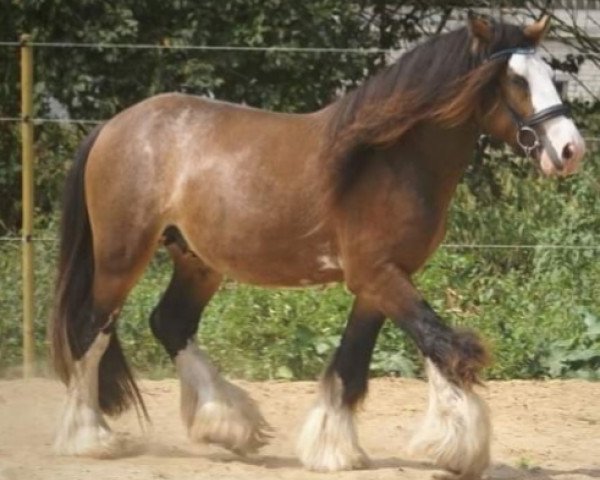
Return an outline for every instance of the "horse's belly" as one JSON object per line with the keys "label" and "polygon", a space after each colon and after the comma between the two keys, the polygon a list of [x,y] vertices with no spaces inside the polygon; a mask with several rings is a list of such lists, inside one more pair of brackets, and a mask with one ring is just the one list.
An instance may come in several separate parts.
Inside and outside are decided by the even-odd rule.
{"label": "horse's belly", "polygon": [[342,264],[335,255],[308,251],[300,245],[295,248],[291,247],[285,252],[281,245],[274,245],[272,251],[249,248],[244,249],[242,244],[237,248],[201,249],[199,253],[208,265],[228,277],[244,283],[269,286],[296,287],[343,281],[344,276]]}
{"label": "horse's belly", "polygon": [[333,235],[322,229],[316,233],[314,223],[296,218],[280,204],[273,202],[272,207],[254,210],[250,208],[235,208],[214,202],[207,208],[196,209],[193,220],[181,225],[186,240],[199,257],[211,268],[229,277],[241,282],[260,285],[283,286],[299,286],[334,282],[343,280],[343,267],[334,247]]}
{"label": "horse's belly", "polygon": [[292,270],[282,264],[274,265],[272,269],[260,271],[252,267],[248,268],[238,265],[233,266],[229,269],[225,268],[225,273],[228,277],[243,283],[265,286],[294,287],[299,287],[344,281],[343,270],[338,270],[330,269],[326,271],[313,270],[309,270],[305,268],[300,268]]}

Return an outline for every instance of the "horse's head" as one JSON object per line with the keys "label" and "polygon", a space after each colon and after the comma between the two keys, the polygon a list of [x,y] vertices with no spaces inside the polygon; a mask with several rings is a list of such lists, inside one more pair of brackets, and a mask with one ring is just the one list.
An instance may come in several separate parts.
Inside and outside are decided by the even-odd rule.
{"label": "horse's head", "polygon": [[[547,175],[567,175],[576,171],[585,151],[585,142],[569,115],[568,107],[563,104],[554,84],[552,70],[536,52],[535,48],[543,37],[549,26],[549,18],[547,16],[523,29],[523,43],[517,47],[498,49],[488,55],[483,64],[496,61],[502,66],[493,90],[493,99],[482,118],[482,128],[488,134],[511,145],[516,151],[536,159],[543,173]],[[481,18],[470,18],[470,27],[475,48],[483,49],[494,41],[493,24]]]}

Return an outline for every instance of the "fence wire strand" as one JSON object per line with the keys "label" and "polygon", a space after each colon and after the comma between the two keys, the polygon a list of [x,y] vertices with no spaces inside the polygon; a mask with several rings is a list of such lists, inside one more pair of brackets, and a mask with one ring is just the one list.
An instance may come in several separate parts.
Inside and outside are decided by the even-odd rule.
{"label": "fence wire strand", "polygon": [[[368,55],[369,54],[392,53],[397,50],[391,49],[372,48],[328,47],[305,47],[283,46],[270,46],[266,47],[237,45],[198,45],[158,44],[106,43],[68,42],[29,42],[26,44],[33,47],[52,48],[117,49],[144,50],[184,50],[191,51],[262,52],[303,53],[327,53]],[[0,46],[13,47],[20,47],[22,43],[16,42],[0,42]]]}
{"label": "fence wire strand", "polygon": [[[81,119],[61,118],[57,118],[37,117],[30,120],[39,125],[46,123],[57,124],[80,124],[99,125],[104,123],[111,119]],[[12,116],[7,116],[5,117],[0,117],[0,123],[18,123],[22,121],[22,117]],[[600,137],[584,137],[584,141],[592,143],[600,143]]]}
{"label": "fence wire strand", "polygon": [[[449,249],[523,249],[546,250],[600,250],[600,245],[582,245],[568,244],[564,245],[558,244],[480,244],[443,243],[439,247]],[[52,237],[35,237],[30,240],[35,242],[54,243],[58,242],[58,238]],[[20,242],[24,241],[22,237],[14,236],[5,236],[0,238],[0,242]]]}

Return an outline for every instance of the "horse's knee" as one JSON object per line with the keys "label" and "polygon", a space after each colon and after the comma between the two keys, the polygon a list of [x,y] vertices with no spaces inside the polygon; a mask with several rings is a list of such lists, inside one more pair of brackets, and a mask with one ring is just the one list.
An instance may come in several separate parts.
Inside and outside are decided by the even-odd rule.
{"label": "horse's knee", "polygon": [[450,379],[463,385],[469,386],[475,383],[479,383],[479,375],[482,369],[489,364],[489,354],[487,349],[478,334],[470,330],[461,329],[457,330],[452,331],[447,352],[442,349],[442,355],[435,357],[438,367],[442,368],[443,373]]}
{"label": "horse's knee", "polygon": [[488,363],[488,355],[485,347],[476,334],[465,330],[456,330],[445,324],[442,320],[421,296],[406,273],[394,266],[388,264],[361,276],[354,275],[355,288],[359,288],[361,297],[375,308],[393,320],[395,324],[408,333],[424,356],[432,360],[449,379],[460,384],[471,384],[477,382],[478,373]]}

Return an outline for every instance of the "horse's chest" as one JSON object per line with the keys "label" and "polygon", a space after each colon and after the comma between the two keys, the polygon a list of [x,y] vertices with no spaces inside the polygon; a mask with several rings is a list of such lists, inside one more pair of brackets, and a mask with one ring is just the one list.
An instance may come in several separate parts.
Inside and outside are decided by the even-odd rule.
{"label": "horse's chest", "polygon": [[408,237],[400,239],[393,250],[396,261],[407,273],[411,274],[421,269],[436,250],[443,239],[445,235],[445,226],[444,222],[440,222],[435,229],[429,230],[421,230]]}

